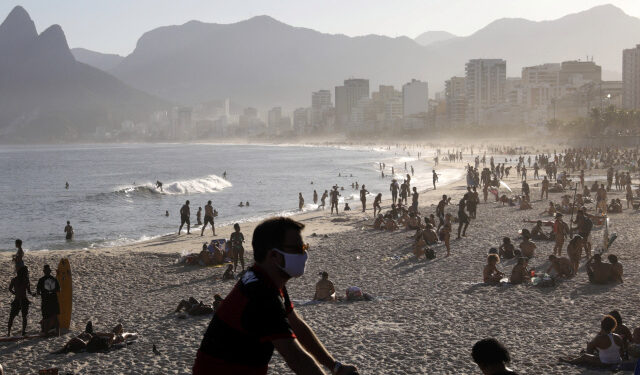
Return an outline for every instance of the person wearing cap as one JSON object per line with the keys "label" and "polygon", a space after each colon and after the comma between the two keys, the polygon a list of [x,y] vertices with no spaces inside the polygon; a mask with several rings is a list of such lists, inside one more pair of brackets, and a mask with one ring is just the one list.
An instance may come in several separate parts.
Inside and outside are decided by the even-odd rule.
{"label": "person wearing cap", "polygon": [[561,256],[562,249],[564,244],[565,237],[567,233],[565,226],[565,224],[562,219],[563,215],[560,213],[556,213],[556,219],[553,226],[553,232],[555,235],[555,245],[553,251],[554,255]]}
{"label": "person wearing cap", "polygon": [[36,294],[41,296],[41,308],[42,318],[41,331],[46,334],[50,329],[54,328],[56,331],[56,336],[59,336],[59,326],[57,316],[60,313],[57,294],[60,290],[60,286],[58,280],[51,275],[51,269],[49,265],[45,265],[43,269],[44,276],[39,279],[36,289]]}
{"label": "person wearing cap", "polygon": [[316,284],[316,289],[314,297],[314,300],[323,301],[334,301],[336,297],[334,284],[329,280],[328,276],[329,276],[327,272],[324,271],[320,273],[321,278]]}

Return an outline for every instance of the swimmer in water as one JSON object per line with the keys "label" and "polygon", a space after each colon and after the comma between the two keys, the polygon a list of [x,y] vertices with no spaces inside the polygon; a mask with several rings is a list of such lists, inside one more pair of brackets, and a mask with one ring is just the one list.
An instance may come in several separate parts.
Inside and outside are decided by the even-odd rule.
{"label": "swimmer in water", "polygon": [[241,201],[238,206],[239,207],[244,207],[244,203]]}
{"label": "swimmer in water", "polygon": [[67,189],[68,190],[70,185],[69,184],[67,181],[65,184],[65,189]]}

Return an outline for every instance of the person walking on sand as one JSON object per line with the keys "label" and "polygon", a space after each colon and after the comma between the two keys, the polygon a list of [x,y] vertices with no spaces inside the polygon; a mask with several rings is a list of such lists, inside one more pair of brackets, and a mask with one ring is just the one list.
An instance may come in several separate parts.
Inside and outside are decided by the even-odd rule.
{"label": "person walking on sand", "polygon": [[67,224],[64,229],[65,235],[65,239],[69,241],[73,239],[74,232],[73,228],[70,224],[70,221],[67,221]]}
{"label": "person walking on sand", "polygon": [[376,217],[376,211],[379,213],[381,213],[381,207],[382,193],[379,193],[375,198],[373,203],[374,217]]}
{"label": "person walking on sand", "polygon": [[362,212],[365,212],[366,208],[366,196],[369,192],[366,189],[364,183],[360,191],[360,200],[362,204]]}
{"label": "person walking on sand", "polygon": [[216,236],[215,231],[214,220],[215,212],[212,206],[212,202],[210,199],[205,206],[205,210],[204,223],[201,232],[201,236],[203,236],[206,227],[208,223],[211,225],[213,236]]}
{"label": "person walking on sand", "polygon": [[435,169],[432,170],[432,174],[433,186],[434,190],[436,190],[436,182],[438,182],[438,175],[435,170]]}
{"label": "person walking on sand", "polygon": [[299,210],[302,211],[304,206],[304,199],[300,191],[299,196]]}
{"label": "person walking on sand", "polygon": [[461,238],[461,229],[462,231],[462,236],[466,236],[466,231],[470,222],[469,218],[466,212],[465,213],[466,203],[465,198],[463,198],[459,201],[458,216],[458,221],[459,223],[457,240]]}
{"label": "person walking on sand", "polygon": [[318,195],[316,190],[314,188],[313,195],[313,200],[314,204],[317,204],[318,200]]}
{"label": "person walking on sand", "polygon": [[321,197],[321,206],[323,211],[326,205],[326,200],[328,197],[328,192],[326,189]]}
{"label": "person walking on sand", "polygon": [[304,274],[308,257],[307,248],[301,235],[304,225],[289,218],[277,217],[262,222],[254,230],[252,242],[255,265],[249,268],[218,308],[205,332],[196,355],[192,371],[193,375],[214,374],[266,374],[275,348],[295,374],[324,374],[323,367],[335,375],[345,375],[358,374],[355,366],[343,365],[330,354],[307,323],[297,314],[286,288],[287,282]]}
{"label": "person walking on sand", "polygon": [[181,207],[180,212],[181,220],[181,224],[179,228],[178,234],[180,234],[183,227],[186,222],[187,226],[187,234],[190,234],[190,215],[189,200],[186,200],[185,204]]}
{"label": "person walking on sand", "polygon": [[413,187],[412,200],[412,206],[413,211],[417,213],[418,211],[418,202],[419,194],[416,187]]}
{"label": "person walking on sand", "polygon": [[330,194],[331,212],[332,215],[333,213],[334,207],[337,215],[338,213],[338,200],[339,194],[338,187],[337,185],[333,187],[333,189]]}
{"label": "person walking on sand", "polygon": [[240,262],[242,267],[242,271],[246,270],[245,269],[244,256],[244,250],[243,243],[245,240],[243,235],[240,230],[240,226],[237,222],[234,225],[234,232],[230,236],[231,249],[233,258],[233,262],[234,266],[233,270],[235,273],[237,269],[238,259]]}
{"label": "person walking on sand", "polygon": [[60,286],[58,280],[51,276],[51,269],[49,265],[45,265],[43,269],[44,276],[39,279],[36,289],[36,294],[41,296],[41,309],[42,317],[41,332],[46,335],[52,328],[56,330],[56,337],[60,334],[57,316],[60,313],[57,294],[60,290]]}
{"label": "person walking on sand", "polygon": [[15,318],[20,312],[22,315],[22,336],[25,336],[26,332],[28,310],[30,302],[27,297],[27,293],[33,296],[36,294],[31,292],[28,274],[28,269],[26,266],[22,266],[18,271],[17,276],[12,279],[9,286],[9,291],[15,296],[10,305],[10,312],[8,324],[8,332],[7,336],[11,337],[11,329]]}
{"label": "person walking on sand", "polygon": [[400,188],[398,183],[396,179],[393,179],[390,185],[390,189],[392,196],[392,201],[395,205],[398,198],[398,193]]}

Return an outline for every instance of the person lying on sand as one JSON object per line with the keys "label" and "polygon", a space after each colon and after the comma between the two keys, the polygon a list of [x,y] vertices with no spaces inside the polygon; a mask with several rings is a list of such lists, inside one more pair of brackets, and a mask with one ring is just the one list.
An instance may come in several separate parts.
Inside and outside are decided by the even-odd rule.
{"label": "person lying on sand", "polygon": [[496,264],[499,263],[499,258],[497,254],[489,254],[487,258],[487,263],[483,270],[483,279],[484,283],[491,284],[499,284],[501,279],[504,277],[504,274],[497,269]]}
{"label": "person lying on sand", "polygon": [[597,335],[587,345],[586,352],[575,358],[568,356],[558,358],[560,361],[576,365],[584,365],[600,367],[606,367],[618,364],[622,362],[623,340],[619,335],[612,332],[616,329],[617,323],[614,317],[607,315],[601,320],[601,328]]}
{"label": "person lying on sand", "polygon": [[571,262],[568,258],[564,257],[557,257],[553,254],[549,256],[550,265],[545,272],[549,273],[553,270],[555,271],[558,277],[569,278],[574,275],[574,268]]}
{"label": "person lying on sand", "polygon": [[346,300],[349,301],[372,301],[373,297],[372,296],[368,294],[363,292],[364,291],[360,288],[355,286],[351,286],[346,289]]}
{"label": "person lying on sand", "polygon": [[528,263],[527,258],[519,257],[517,263],[513,268],[510,278],[510,282],[513,284],[520,284],[525,282],[529,280],[529,270],[527,269]]}
{"label": "person lying on sand", "polygon": [[506,348],[501,343],[494,339],[490,338],[481,340],[475,343],[472,349],[472,357],[474,361],[478,366],[484,375],[519,375],[505,366],[510,362],[510,355]]}
{"label": "person lying on sand", "polygon": [[511,240],[508,236],[503,238],[503,243],[499,248],[499,253],[498,253],[501,259],[512,259],[514,256],[515,247],[514,246],[511,242]]}
{"label": "person lying on sand", "polygon": [[130,333],[124,332],[122,324],[119,324],[114,327],[111,332],[106,333],[94,332],[91,321],[89,321],[86,326],[85,331],[79,335],[73,338],[61,349],[53,353],[56,354],[62,354],[70,352],[78,353],[79,352],[86,351],[91,353],[108,351],[114,344],[124,343],[125,341],[134,340],[138,337],[137,333]]}
{"label": "person lying on sand", "polygon": [[183,310],[190,315],[194,316],[205,315],[210,314],[214,312],[213,306],[205,304],[201,301],[199,301],[191,296],[188,300],[182,300],[177,307],[175,311],[177,314]]}
{"label": "person lying on sand", "polygon": [[323,271],[321,274],[321,279],[316,283],[316,287],[315,294],[313,299],[319,301],[335,301],[336,297],[336,293],[334,285],[329,279],[328,273]]}

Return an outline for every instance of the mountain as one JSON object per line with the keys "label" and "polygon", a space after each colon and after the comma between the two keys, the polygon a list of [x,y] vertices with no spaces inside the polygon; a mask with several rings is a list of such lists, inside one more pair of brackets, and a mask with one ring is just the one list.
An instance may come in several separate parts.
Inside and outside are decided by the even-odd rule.
{"label": "mountain", "polygon": [[93,67],[76,61],[69,48],[63,30],[57,25],[53,25],[38,35],[33,21],[22,7],[15,7],[0,26],[0,141],[42,142],[47,141],[68,141],[78,139],[87,139],[94,133],[97,126],[114,127],[126,119],[145,120],[153,110],[165,107],[165,102],[127,86],[116,78]]}
{"label": "mountain", "polygon": [[89,50],[82,48],[72,48],[71,51],[77,61],[94,67],[107,72],[114,68],[116,66],[124,59],[124,57],[116,54],[105,54]]}
{"label": "mountain", "polygon": [[448,32],[444,31],[428,31],[418,36],[414,39],[417,43],[423,46],[427,46],[435,43],[447,41],[452,39],[457,38],[457,36]]}
{"label": "mountain", "polygon": [[422,46],[407,37],[392,38],[374,35],[355,37],[325,34],[308,29],[289,26],[264,15],[232,24],[210,24],[194,21],[182,25],[162,27],[145,33],[138,41],[136,49],[111,71],[123,81],[137,88],[174,101],[189,104],[228,97],[235,101],[265,108],[275,104],[290,108],[309,105],[311,90],[331,89],[349,77],[369,78],[372,91],[381,83],[399,86],[413,78],[429,81],[431,92],[442,90],[445,80],[454,75],[464,74],[464,63],[471,58],[505,58],[509,76],[520,76],[522,67],[548,62],[584,59],[589,55],[607,71],[620,72],[622,49],[634,47],[640,40],[640,19],[629,16],[613,5],[605,5],[550,21],[535,22],[522,19],[499,19],[468,37],[459,37]]}

